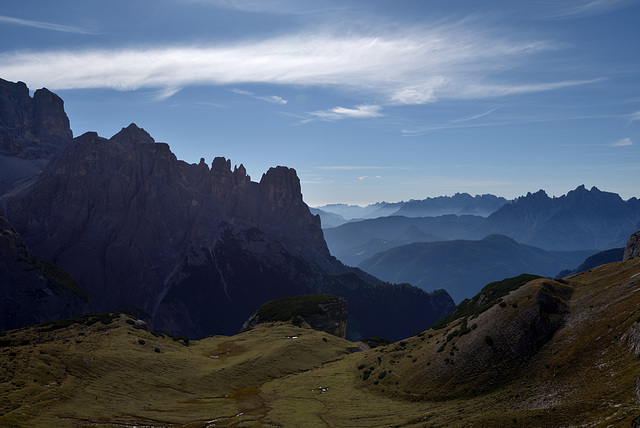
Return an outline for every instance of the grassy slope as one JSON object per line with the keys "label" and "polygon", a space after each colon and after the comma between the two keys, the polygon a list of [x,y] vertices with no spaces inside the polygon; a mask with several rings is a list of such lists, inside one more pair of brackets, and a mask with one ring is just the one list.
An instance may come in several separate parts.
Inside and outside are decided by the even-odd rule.
{"label": "grassy slope", "polygon": [[[172,426],[193,427],[216,426],[478,426],[628,426],[640,413],[635,383],[640,375],[640,361],[631,353],[624,335],[640,316],[640,259],[599,267],[570,279],[567,285],[553,282],[558,290],[571,290],[564,326],[530,358],[514,359],[511,364],[496,365],[473,374],[474,365],[493,364],[491,353],[475,354],[489,333],[494,339],[493,349],[498,353],[511,339],[508,320],[523,321],[546,280],[536,280],[505,296],[506,307],[496,305],[470,321],[478,326],[466,335],[446,339],[461,320],[439,330],[429,330],[400,342],[364,352],[348,354],[352,343],[323,333],[282,324],[262,325],[251,331],[231,337],[211,337],[185,345],[168,337],[157,337],[119,321],[109,325],[75,326],[49,332],[35,333],[33,328],[13,331],[0,338],[17,346],[0,348],[0,426],[81,426],[87,422],[99,426]],[[462,379],[452,374],[454,369],[472,373]]]}
{"label": "grassy slope", "polygon": [[112,426],[117,423],[162,426],[205,426],[206,422],[216,419],[247,423],[257,420],[267,410],[257,394],[259,385],[271,379],[314,368],[345,355],[354,344],[322,332],[297,328],[291,325],[259,326],[251,331],[231,337],[217,336],[189,342],[188,346],[167,336],[161,337],[139,330],[120,320],[107,325],[99,322],[90,326],[76,324],[64,329],[38,333],[38,327],[9,332],[0,339],[23,345],[0,348],[0,426],[81,426],[85,424]]}

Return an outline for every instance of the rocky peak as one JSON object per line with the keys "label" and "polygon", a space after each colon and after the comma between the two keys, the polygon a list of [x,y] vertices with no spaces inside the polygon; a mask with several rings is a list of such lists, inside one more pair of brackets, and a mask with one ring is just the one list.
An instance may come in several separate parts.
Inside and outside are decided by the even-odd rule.
{"label": "rocky peak", "polygon": [[268,170],[261,178],[260,183],[269,205],[273,207],[296,206],[303,203],[300,182],[295,169],[282,166],[278,166]]}
{"label": "rocky peak", "polygon": [[225,174],[231,172],[231,161],[226,159],[225,157],[215,157],[212,162],[211,169],[212,173],[219,175]]}
{"label": "rocky peak", "polygon": [[72,132],[69,125],[69,120],[64,111],[64,102],[57,96],[45,88],[35,91],[33,99],[29,94],[29,90],[23,82],[15,83],[0,79],[0,153],[9,155],[24,159],[49,159],[62,146],[69,142],[72,138]]}
{"label": "rocky peak", "polygon": [[640,231],[633,234],[629,239],[624,251],[623,260],[629,260],[640,256]]}
{"label": "rocky peak", "polygon": [[155,143],[155,140],[144,129],[140,128],[135,124],[131,123],[128,127],[124,128],[110,139],[112,142],[126,146],[134,146],[139,144],[150,143]]}

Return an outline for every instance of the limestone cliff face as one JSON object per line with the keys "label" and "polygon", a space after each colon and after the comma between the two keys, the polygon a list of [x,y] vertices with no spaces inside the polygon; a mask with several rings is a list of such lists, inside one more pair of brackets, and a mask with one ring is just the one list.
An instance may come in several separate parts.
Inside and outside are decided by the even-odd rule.
{"label": "limestone cliff face", "polygon": [[32,99],[29,94],[29,90],[23,82],[13,83],[0,79],[0,154],[10,154],[17,157],[27,159],[48,158],[62,146],[72,139],[72,133],[69,125],[69,121],[64,111],[63,101],[56,95],[44,88],[36,91]]}
{"label": "limestone cliff face", "polygon": [[193,253],[216,254],[216,248],[223,244],[223,232],[233,235],[254,228],[265,232],[270,242],[278,242],[289,255],[315,265],[327,267],[337,263],[330,256],[323,239],[318,218],[311,215],[301,196],[299,181],[294,170],[282,167],[274,168],[265,173],[260,183],[252,182],[242,166],[231,172],[230,161],[217,157],[210,168],[204,164],[193,165],[177,160],[166,143],[155,143],[148,133],[132,124],[108,140],[91,133],[80,136],[58,153],[36,183],[22,195],[10,201],[8,214],[36,253],[65,267],[80,281],[102,310],[135,303],[154,313],[168,289],[180,276],[186,260],[194,260]]}
{"label": "limestone cliff face", "polygon": [[72,139],[72,133],[69,125],[69,121],[64,111],[63,101],[56,95],[45,89],[36,90],[32,99],[29,94],[29,90],[23,82],[13,83],[0,79],[0,196],[11,189],[19,182],[34,177],[46,166],[50,159],[58,150]]}
{"label": "limestone cliff face", "polygon": [[85,301],[80,289],[72,290],[74,284],[72,279],[57,267],[40,261],[30,250],[16,231],[4,216],[0,214],[0,331],[77,315],[81,314]]}
{"label": "limestone cliff face", "polygon": [[635,232],[629,239],[626,246],[624,251],[623,260],[629,260],[633,258],[640,257],[640,232]]}

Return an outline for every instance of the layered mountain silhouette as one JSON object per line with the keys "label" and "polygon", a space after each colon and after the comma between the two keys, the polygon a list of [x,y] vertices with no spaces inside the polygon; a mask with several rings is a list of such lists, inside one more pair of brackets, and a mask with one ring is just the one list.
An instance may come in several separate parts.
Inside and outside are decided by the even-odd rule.
{"label": "layered mountain silhouette", "polygon": [[580,249],[597,249],[602,250],[624,246],[629,236],[640,227],[640,201],[635,197],[625,201],[618,194],[600,191],[596,186],[588,190],[582,185],[562,196],[551,198],[542,190],[519,198],[490,215],[478,230],[479,235],[497,233],[507,235],[520,242],[550,250],[559,250],[568,251]]}
{"label": "layered mountain silhouette", "polygon": [[[563,196],[550,198],[543,190],[524,196],[504,205],[486,218],[468,215],[461,216],[453,215],[411,218],[400,215],[348,222],[337,227],[325,229],[325,237],[331,253],[348,265],[356,266],[377,253],[414,242],[427,242],[457,239],[479,240],[489,235],[498,234],[507,236],[520,243],[534,246],[554,252],[560,262],[569,264],[565,268],[573,268],[587,257],[599,251],[625,246],[627,237],[640,227],[640,202],[636,197],[625,201],[617,194],[601,191],[594,187],[588,191],[583,185]],[[578,259],[571,257],[572,252]]]}
{"label": "layered mountain silhouette", "polygon": [[458,215],[474,215],[486,217],[497,210],[509,201],[504,198],[489,194],[472,196],[466,193],[457,193],[452,196],[444,196],[393,203],[381,202],[362,207],[356,205],[332,204],[314,208],[313,212],[321,216],[323,228],[336,227],[350,221],[390,216],[421,217],[434,217],[453,214]]}
{"label": "layered mountain silhouette", "polygon": [[460,240],[414,243],[394,248],[377,254],[361,263],[359,267],[384,280],[395,282],[407,282],[428,290],[442,288],[447,290],[457,303],[466,298],[472,298],[485,284],[524,273],[553,277],[568,265],[558,260],[558,256],[539,248],[518,243],[514,240],[503,235],[490,235],[481,240]]}
{"label": "layered mountain silhouette", "polygon": [[[324,240],[319,217],[312,215],[302,198],[300,183],[295,170],[281,166],[269,169],[258,182],[253,182],[242,165],[232,168],[229,160],[217,156],[209,166],[202,159],[198,165],[179,161],[166,143],[158,143],[145,131],[132,123],[108,140],[90,132],[73,139],[63,109],[54,109],[49,118],[30,125],[28,113],[13,123],[11,113],[31,104],[26,86],[2,81],[0,86],[17,89],[18,97],[3,97],[2,124],[8,151],[26,141],[24,136],[36,135],[40,138],[23,144],[48,144],[48,135],[63,135],[50,141],[60,146],[42,172],[26,180],[11,182],[11,189],[2,199],[3,211],[38,259],[59,265],[70,273],[89,297],[86,311],[101,312],[133,307],[153,321],[154,328],[187,337],[199,337],[214,333],[235,334],[251,314],[266,301],[290,295],[317,293],[330,293],[346,298],[351,308],[350,337],[374,335],[368,326],[386,319],[396,329],[389,332],[390,337],[401,337],[422,325],[431,323],[454,308],[447,293],[427,294],[416,288],[379,283],[378,279],[357,269],[349,268],[331,256]],[[380,314],[369,311],[386,298],[388,293],[394,294],[396,307],[387,307]],[[57,100],[55,95],[43,90],[39,92]],[[64,133],[57,128],[60,124],[67,124]]]}

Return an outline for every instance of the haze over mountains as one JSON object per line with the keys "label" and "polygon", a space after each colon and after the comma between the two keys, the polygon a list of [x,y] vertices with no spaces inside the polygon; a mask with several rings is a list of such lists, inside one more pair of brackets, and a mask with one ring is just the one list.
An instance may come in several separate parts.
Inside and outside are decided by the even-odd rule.
{"label": "haze over mountains", "polygon": [[[625,201],[616,194],[602,191],[595,187],[589,190],[582,185],[560,197],[549,197],[543,190],[509,201],[490,195],[475,196],[459,195],[395,204],[393,213],[369,209],[387,205],[383,203],[368,206],[359,211],[357,207],[325,206],[324,210],[335,209],[335,213],[366,213],[372,217],[379,214],[389,214],[378,218],[352,219],[335,227],[325,227],[324,235],[331,252],[347,265],[359,267],[388,281],[406,281],[428,290],[442,288],[447,289],[457,302],[473,296],[486,283],[524,272],[552,277],[563,271],[571,272],[588,257],[600,251],[624,246],[629,235],[640,228],[640,201],[635,197]],[[465,201],[466,212],[478,210],[477,206],[487,206],[487,201],[494,204],[495,210],[486,217],[461,214],[460,205],[457,201]],[[417,203],[417,207],[431,207],[430,211],[423,209],[424,216],[405,216],[402,212],[419,213],[417,209],[405,209]],[[488,236],[492,236],[492,246],[501,241],[500,252],[485,248]],[[441,215],[427,216],[428,212],[434,213],[436,205]],[[536,257],[522,255],[535,251]]]}
{"label": "haze over mountains", "polygon": [[473,197],[466,193],[457,193],[452,196],[445,196],[393,203],[381,202],[362,207],[356,205],[334,204],[312,208],[312,212],[320,215],[322,220],[323,228],[335,227],[350,221],[390,216],[421,217],[435,217],[449,214],[462,215],[475,215],[483,217],[487,217],[509,201],[504,198],[491,195],[477,195]]}

